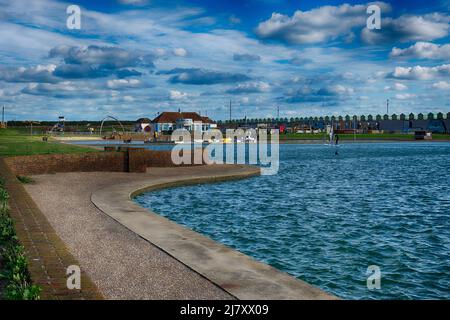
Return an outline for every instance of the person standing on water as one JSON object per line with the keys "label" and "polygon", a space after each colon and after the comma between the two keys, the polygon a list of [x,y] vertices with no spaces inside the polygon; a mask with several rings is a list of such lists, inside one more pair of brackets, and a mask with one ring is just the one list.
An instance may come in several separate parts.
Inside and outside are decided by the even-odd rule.
{"label": "person standing on water", "polygon": [[338,155],[338,149],[339,141],[339,137],[337,133],[335,136],[335,147],[336,145],[335,155]]}

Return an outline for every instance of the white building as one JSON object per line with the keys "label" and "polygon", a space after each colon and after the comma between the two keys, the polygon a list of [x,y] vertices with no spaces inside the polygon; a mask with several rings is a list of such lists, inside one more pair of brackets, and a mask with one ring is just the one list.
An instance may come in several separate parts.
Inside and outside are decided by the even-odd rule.
{"label": "white building", "polygon": [[208,117],[201,117],[198,113],[194,112],[163,112],[151,121],[151,131],[154,132],[155,131],[160,133],[163,132],[170,132],[174,130],[183,128],[189,131],[203,132],[213,128],[217,127],[216,123]]}

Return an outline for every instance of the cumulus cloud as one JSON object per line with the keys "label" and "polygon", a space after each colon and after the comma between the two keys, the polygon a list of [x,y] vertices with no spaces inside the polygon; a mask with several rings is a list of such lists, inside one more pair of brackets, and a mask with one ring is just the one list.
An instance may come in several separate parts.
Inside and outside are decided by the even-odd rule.
{"label": "cumulus cloud", "polygon": [[417,95],[413,94],[406,93],[404,94],[396,94],[395,97],[397,100],[407,100],[412,99],[417,97]]}
{"label": "cumulus cloud", "polygon": [[259,81],[261,82],[252,82],[239,84],[239,85],[233,88],[227,90],[226,93],[235,94],[261,93],[268,92],[269,92],[271,88],[269,84],[265,82]]}
{"label": "cumulus cloud", "polygon": [[396,83],[392,86],[387,86],[386,85],[385,90],[391,90],[400,91],[407,90],[408,88],[407,86],[401,83]]}
{"label": "cumulus cloud", "polygon": [[409,58],[426,59],[434,59],[441,60],[450,59],[450,44],[441,45],[428,42],[418,42],[408,48],[402,49],[394,47],[389,55],[394,58],[399,57]]}
{"label": "cumulus cloud", "polygon": [[361,37],[363,41],[369,44],[379,44],[396,42],[423,41],[429,41],[445,37],[449,34],[449,26],[450,16],[435,13],[421,16],[407,15],[403,15],[396,19],[387,17],[382,19],[381,30],[369,30],[368,28],[364,28],[361,33]]}
{"label": "cumulus cloud", "polygon": [[155,60],[155,55],[156,54],[136,51],[128,51],[122,48],[114,47],[90,45],[90,46],[79,47],[69,46],[59,46],[50,50],[49,56],[50,58],[59,57],[63,58],[64,62],[68,64],[96,66],[99,69],[116,69],[140,66],[147,67],[153,67],[153,60]]}
{"label": "cumulus cloud", "polygon": [[115,90],[121,90],[126,89],[139,88],[143,86],[143,84],[140,80],[136,79],[110,79],[112,80],[108,80],[106,84],[107,88]]}
{"label": "cumulus cloud", "polygon": [[445,76],[450,76],[450,64],[439,65],[441,66],[427,67],[418,66],[410,67],[396,67],[393,72],[389,73],[387,76],[388,78],[392,78],[408,80],[430,80],[438,77]]}
{"label": "cumulus cloud", "polygon": [[37,82],[54,83],[59,81],[53,74],[57,66],[53,64],[48,65],[38,65],[33,67],[5,68],[0,69],[0,80],[7,82]]}
{"label": "cumulus cloud", "polygon": [[450,90],[450,83],[445,81],[440,81],[436,83],[435,83],[432,85],[433,87],[434,88],[442,90]]}
{"label": "cumulus cloud", "polygon": [[182,100],[188,98],[188,93],[183,92],[175,90],[170,90],[169,94],[169,98],[172,100]]}
{"label": "cumulus cloud", "polygon": [[287,93],[285,101],[290,103],[307,102],[321,102],[326,103],[335,102],[346,99],[354,93],[354,88],[348,87],[341,85],[331,85],[317,89],[305,86],[297,90],[293,91]]}
{"label": "cumulus cloud", "polygon": [[179,57],[183,57],[187,56],[188,53],[186,52],[188,51],[183,48],[175,48],[173,51],[174,55]]}
{"label": "cumulus cloud", "polygon": [[[343,4],[339,6],[325,6],[313,9],[309,11],[296,11],[292,17],[278,13],[273,13],[270,19],[262,22],[256,27],[256,33],[260,38],[267,39],[278,40],[295,44],[309,44],[325,42],[339,38],[345,38],[350,39],[354,37],[353,30],[355,27],[361,28],[366,25],[367,16],[366,12],[368,5],[355,5]],[[382,2],[376,2],[385,13],[391,10],[390,5]]]}
{"label": "cumulus cloud", "polygon": [[231,83],[247,81],[252,79],[244,74],[236,73],[223,72],[205,69],[195,68],[177,68],[167,71],[162,71],[158,74],[171,74],[173,75],[169,80],[170,83],[177,83],[197,85],[208,85],[226,83]]}
{"label": "cumulus cloud", "polygon": [[73,82],[69,81],[64,81],[56,84],[50,83],[33,83],[29,84],[21,90],[21,93],[25,94],[41,96],[49,96],[57,98],[67,98],[76,97],[78,98],[91,96],[95,96],[97,94],[91,90],[86,90],[86,88],[80,88],[76,86]]}
{"label": "cumulus cloud", "polygon": [[260,61],[261,59],[261,57],[259,55],[255,54],[241,53],[243,54],[235,53],[233,56],[233,60],[236,61],[248,61],[246,62],[255,61]]}
{"label": "cumulus cloud", "polygon": [[94,66],[82,64],[81,65],[77,64],[63,64],[56,67],[53,73],[55,76],[66,79],[95,78],[110,76],[113,72],[111,70],[98,68]]}
{"label": "cumulus cloud", "polygon": [[38,65],[33,67],[3,68],[0,69],[0,80],[8,82],[21,82],[54,83],[67,79],[96,78],[114,75],[120,78],[143,75],[131,67],[153,67],[153,61],[155,57],[152,53],[132,52],[115,47],[109,47],[89,46],[85,47],[59,46],[50,50],[49,55],[50,58],[62,58],[63,62],[59,64]]}
{"label": "cumulus cloud", "polygon": [[141,76],[142,74],[142,73],[134,69],[120,69],[115,71],[115,75],[119,78],[123,78]]}

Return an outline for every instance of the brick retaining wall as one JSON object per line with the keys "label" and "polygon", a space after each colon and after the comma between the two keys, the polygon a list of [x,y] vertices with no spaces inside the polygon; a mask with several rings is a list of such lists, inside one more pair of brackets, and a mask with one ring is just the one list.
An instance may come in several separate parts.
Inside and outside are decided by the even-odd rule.
{"label": "brick retaining wall", "polygon": [[[123,151],[113,151],[113,148],[108,147],[107,152],[101,152],[77,154],[57,154],[41,155],[21,156],[4,158],[5,162],[13,173],[17,175],[32,175],[62,172],[137,172],[146,172],[147,167],[171,167],[178,166],[173,163],[171,157],[171,151],[164,151],[148,150],[141,148],[120,149]],[[190,164],[183,164],[179,166],[190,166]]]}
{"label": "brick retaining wall", "polygon": [[17,175],[29,175],[50,173],[63,172],[78,172],[101,171],[123,172],[125,168],[124,165],[124,157],[123,153],[115,152],[100,152],[96,153],[70,154],[61,154],[39,155],[25,156],[9,157],[4,159],[9,168]]}

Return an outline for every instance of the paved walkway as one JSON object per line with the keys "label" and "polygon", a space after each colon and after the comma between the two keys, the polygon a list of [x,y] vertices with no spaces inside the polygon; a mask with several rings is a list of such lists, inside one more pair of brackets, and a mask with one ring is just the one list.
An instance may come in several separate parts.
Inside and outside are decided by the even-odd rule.
{"label": "paved walkway", "polygon": [[61,173],[32,176],[36,183],[25,185],[27,190],[71,252],[80,263],[81,268],[93,281],[106,299],[234,299],[234,297],[207,279],[157,247],[115,221],[92,204],[90,197],[93,192],[112,185],[135,181],[151,181],[162,174],[160,169],[164,170],[166,176],[175,178],[184,172],[191,172],[192,167],[179,168],[150,168],[147,173],[93,172]]}
{"label": "paved walkway", "polygon": [[9,194],[10,215],[14,221],[16,232],[20,242],[24,247],[27,258],[32,281],[42,287],[41,299],[102,299],[102,296],[85,272],[81,271],[81,290],[69,290],[66,285],[67,279],[66,271],[68,266],[73,265],[80,265],[78,261],[74,258],[65,245],[61,240],[46,218],[25,190],[23,186],[16,178],[5,164],[2,158],[0,158],[0,175],[5,181],[5,186]]}

